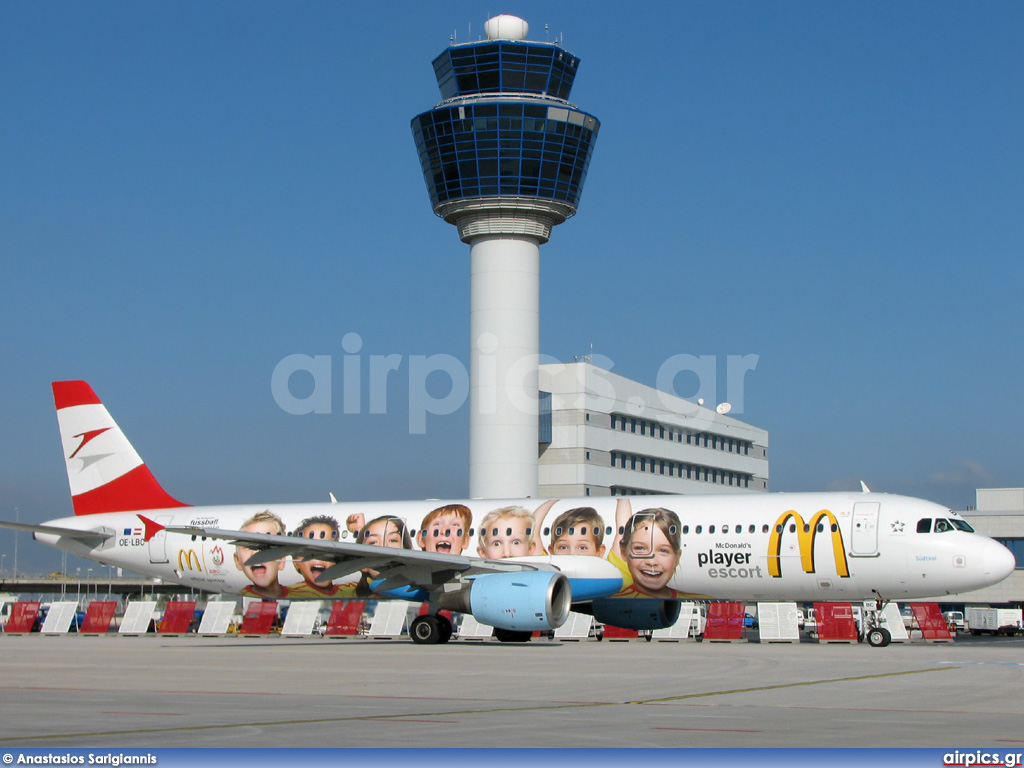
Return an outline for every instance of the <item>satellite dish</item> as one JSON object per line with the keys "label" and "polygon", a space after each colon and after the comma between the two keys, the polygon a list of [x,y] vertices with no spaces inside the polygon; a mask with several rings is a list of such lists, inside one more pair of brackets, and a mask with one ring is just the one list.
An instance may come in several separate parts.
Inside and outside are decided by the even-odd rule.
{"label": "satellite dish", "polygon": [[719,415],[724,415],[730,412],[732,408],[731,404],[727,402],[723,402],[717,406],[716,410]]}

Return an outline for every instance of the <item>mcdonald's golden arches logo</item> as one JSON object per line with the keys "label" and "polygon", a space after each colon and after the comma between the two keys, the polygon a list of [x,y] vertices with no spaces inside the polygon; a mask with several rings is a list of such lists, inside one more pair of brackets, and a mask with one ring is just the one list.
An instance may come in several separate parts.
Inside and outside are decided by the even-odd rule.
{"label": "mcdonald's golden arches logo", "polygon": [[200,559],[195,550],[191,549],[186,550],[180,549],[178,555],[178,561],[179,571],[192,570],[202,572],[203,570],[200,563]]}
{"label": "mcdonald's golden arches logo", "polygon": [[849,571],[842,534],[835,515],[827,509],[822,509],[805,522],[800,514],[793,509],[782,514],[777,520],[770,536],[768,548],[768,572],[773,577],[781,577],[781,556],[782,536],[790,522],[797,538],[802,568],[805,573],[815,573],[814,550],[815,541],[822,520],[828,519],[837,576],[849,578]]}

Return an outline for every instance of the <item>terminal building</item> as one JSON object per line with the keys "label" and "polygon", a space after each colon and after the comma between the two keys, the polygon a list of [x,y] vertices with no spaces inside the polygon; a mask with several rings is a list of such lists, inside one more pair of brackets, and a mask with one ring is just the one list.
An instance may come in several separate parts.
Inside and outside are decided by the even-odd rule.
{"label": "terminal building", "polygon": [[649,387],[585,362],[540,365],[539,497],[561,498],[587,496],[669,494],[703,494],[768,491],[768,432],[718,412],[727,408],[707,408],[671,394]]}

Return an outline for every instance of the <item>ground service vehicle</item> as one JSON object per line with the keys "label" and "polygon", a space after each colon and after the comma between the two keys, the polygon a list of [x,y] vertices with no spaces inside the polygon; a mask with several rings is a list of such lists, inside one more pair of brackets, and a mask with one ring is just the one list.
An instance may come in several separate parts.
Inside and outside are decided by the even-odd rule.
{"label": "ground service vehicle", "polygon": [[1022,609],[993,608],[985,607],[968,607],[967,612],[967,626],[972,635],[991,634],[1019,634],[1024,631]]}
{"label": "ground service vehicle", "polygon": [[967,630],[967,623],[963,612],[959,611],[947,611],[942,614],[948,626],[958,632],[963,632]]}

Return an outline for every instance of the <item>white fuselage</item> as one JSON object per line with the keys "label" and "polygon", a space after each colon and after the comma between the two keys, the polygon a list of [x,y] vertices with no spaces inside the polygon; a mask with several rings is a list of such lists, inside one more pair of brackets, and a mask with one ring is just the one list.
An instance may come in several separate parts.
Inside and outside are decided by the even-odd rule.
{"label": "white fuselage", "polygon": [[[616,551],[618,568],[635,587],[619,596],[685,599],[692,596],[746,600],[849,601],[875,598],[906,599],[965,592],[997,583],[1014,568],[1012,555],[999,543],[973,532],[950,510],[923,500],[883,494],[836,493],[711,496],[632,497],[630,511],[641,520],[648,509],[663,508],[675,513],[679,522],[678,551],[665,554],[659,564],[652,553],[632,554],[615,545],[623,529],[622,500],[611,497],[559,500],[529,534],[535,549],[525,559],[554,561],[564,571],[586,573],[593,556],[577,555],[549,560],[544,554],[556,555],[554,522],[564,511],[585,506],[597,510],[602,520],[601,543],[605,561]],[[386,514],[406,521],[414,548],[419,548],[422,519],[442,501],[396,502],[216,506],[81,515],[48,523],[67,528],[115,532],[102,546],[91,549],[69,538],[37,532],[36,539],[94,560],[201,589],[240,594],[252,585],[235,557],[235,547],[229,542],[161,531],[147,541],[141,515],[161,525],[239,530],[257,513],[268,509],[282,519],[289,533],[310,517],[325,516],[337,520],[340,541],[355,541],[345,523],[356,517],[367,523]],[[490,510],[513,505],[539,509],[543,502],[529,499],[509,501],[457,501],[472,511],[473,523],[467,536],[444,552],[490,558],[477,526]],[[282,587],[301,586],[304,577],[290,559],[281,559],[277,576]],[[921,520],[959,520],[942,533],[919,532]],[[359,580],[357,573],[333,581],[338,584]]]}

